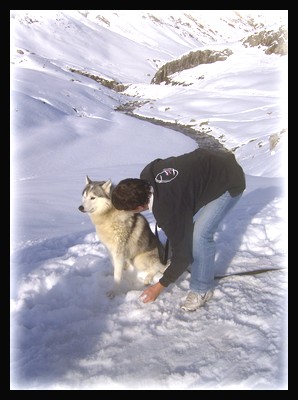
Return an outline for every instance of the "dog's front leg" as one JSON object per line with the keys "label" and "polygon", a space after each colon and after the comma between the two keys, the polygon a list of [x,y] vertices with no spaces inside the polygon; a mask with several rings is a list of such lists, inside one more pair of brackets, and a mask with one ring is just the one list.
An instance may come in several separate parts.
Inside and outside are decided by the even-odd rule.
{"label": "dog's front leg", "polygon": [[112,259],[114,270],[114,282],[113,287],[107,294],[109,298],[114,298],[120,291],[120,285],[122,277],[122,273],[124,268],[125,263],[123,258],[121,257],[113,257],[113,261]]}
{"label": "dog's front leg", "polygon": [[125,262],[125,260],[121,257],[113,257],[114,273],[114,284],[118,287],[119,287],[122,277],[122,273],[124,268]]}

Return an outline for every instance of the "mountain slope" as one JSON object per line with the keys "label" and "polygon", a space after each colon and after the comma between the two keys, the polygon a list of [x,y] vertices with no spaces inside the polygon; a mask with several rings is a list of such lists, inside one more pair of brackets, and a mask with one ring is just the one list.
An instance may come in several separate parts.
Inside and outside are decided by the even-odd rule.
{"label": "mountain slope", "polygon": [[[210,135],[230,150],[234,151],[248,173],[266,176],[273,171],[278,176],[283,176],[284,172],[282,155],[286,147],[287,123],[286,117],[287,57],[276,54],[267,55],[264,51],[265,46],[246,47],[249,39],[261,32],[278,31],[285,22],[284,12],[264,12],[256,13],[229,11],[225,12],[187,11],[76,11],[52,11],[45,13],[41,11],[11,11],[12,44],[11,49],[12,77],[12,120],[16,127],[23,127],[23,133],[12,133],[23,136],[19,140],[26,140],[20,151],[31,151],[27,138],[31,137],[38,124],[69,120],[73,117],[96,118],[102,130],[117,110],[130,108],[129,114],[163,123],[189,127],[201,135]],[[224,60],[180,69],[171,72],[170,79],[175,86],[150,85],[160,67],[186,59],[195,51],[200,53],[217,54],[228,51],[229,56]],[[43,82],[62,92],[58,103],[39,83]],[[75,138],[81,135],[75,126],[71,126],[68,143],[75,144]],[[58,145],[60,136],[52,133],[48,145]],[[239,99],[237,108],[229,111],[229,104],[235,97]],[[29,111],[32,127],[23,126],[23,122]],[[34,105],[40,102],[42,119],[35,112]],[[251,94],[258,105],[251,108]],[[79,88],[84,100],[80,100],[76,92]],[[251,118],[257,106],[258,118]],[[39,153],[35,155],[37,165],[41,161]],[[188,104],[187,112],[183,110],[182,104]],[[239,141],[239,129],[242,135]]]}

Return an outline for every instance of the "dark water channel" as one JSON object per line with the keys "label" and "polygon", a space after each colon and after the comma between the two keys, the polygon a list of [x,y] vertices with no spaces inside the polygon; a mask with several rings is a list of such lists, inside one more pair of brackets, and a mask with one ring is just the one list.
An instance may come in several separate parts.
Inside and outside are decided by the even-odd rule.
{"label": "dark water channel", "polygon": [[133,109],[137,108],[136,105],[136,101],[131,103],[127,103],[122,105],[117,108],[117,111],[120,111],[132,117],[140,119],[151,123],[157,125],[161,126],[180,132],[193,139],[198,145],[198,147],[203,148],[215,149],[221,151],[229,151],[215,138],[204,131],[197,130],[192,127],[187,125],[183,125],[175,122],[168,122],[154,118],[144,117],[133,113]]}

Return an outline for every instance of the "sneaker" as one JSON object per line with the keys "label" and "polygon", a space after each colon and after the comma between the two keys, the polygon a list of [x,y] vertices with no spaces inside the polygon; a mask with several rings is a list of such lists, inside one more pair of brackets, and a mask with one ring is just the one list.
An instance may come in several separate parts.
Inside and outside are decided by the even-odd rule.
{"label": "sneaker", "polygon": [[186,311],[194,311],[198,308],[202,306],[205,302],[211,299],[213,295],[213,290],[209,290],[203,294],[201,294],[194,292],[190,291],[187,296],[184,303],[181,305],[181,309],[185,310]]}

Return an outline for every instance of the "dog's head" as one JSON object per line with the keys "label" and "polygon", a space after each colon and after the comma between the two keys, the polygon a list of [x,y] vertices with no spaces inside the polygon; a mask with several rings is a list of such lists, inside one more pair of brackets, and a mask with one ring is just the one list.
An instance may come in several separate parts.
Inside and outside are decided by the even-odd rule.
{"label": "dog's head", "polygon": [[112,207],[111,198],[112,183],[110,179],[106,181],[93,181],[86,175],[86,184],[84,189],[82,193],[82,204],[77,208],[82,212],[90,214],[97,212],[101,213]]}

